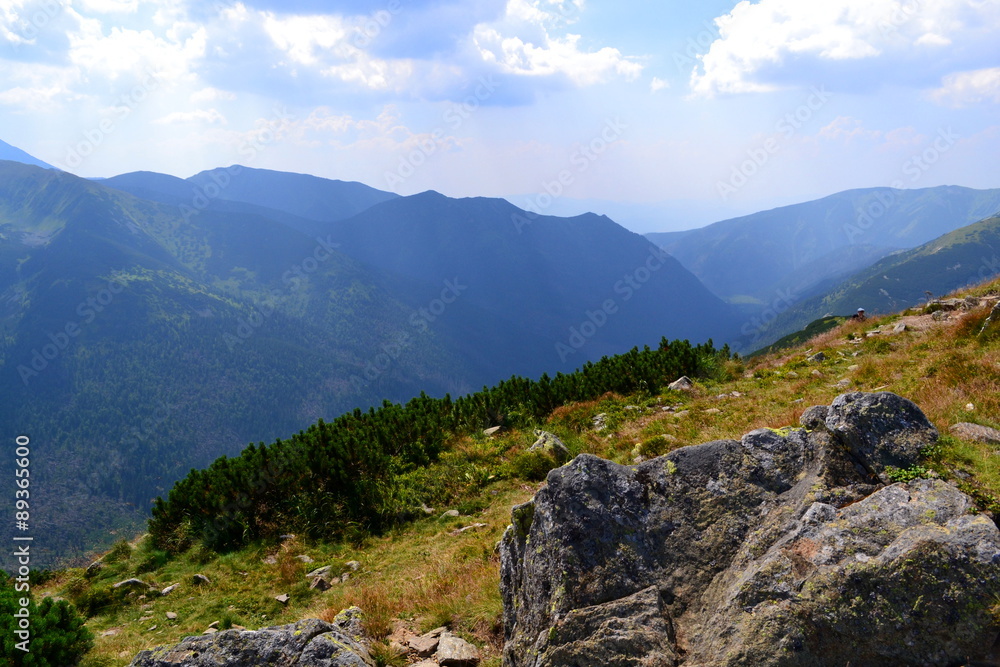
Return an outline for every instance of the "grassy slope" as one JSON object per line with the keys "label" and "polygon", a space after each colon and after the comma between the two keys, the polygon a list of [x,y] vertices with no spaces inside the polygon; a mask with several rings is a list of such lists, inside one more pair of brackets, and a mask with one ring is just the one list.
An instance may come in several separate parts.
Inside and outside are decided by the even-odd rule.
{"label": "grassy slope", "polygon": [[[254,628],[316,616],[330,618],[343,607],[356,603],[369,613],[369,631],[384,637],[399,618],[418,631],[448,624],[483,647],[487,665],[498,665],[501,637],[496,544],[509,519],[510,506],[529,499],[539,486],[520,453],[535,440],[531,432],[512,432],[494,440],[480,435],[455,442],[440,464],[426,474],[428,484],[440,485],[440,496],[451,501],[431,516],[384,536],[353,545],[300,544],[297,540],[218,557],[196,550],[139,577],[160,587],[180,581],[181,588],[165,598],[125,601],[88,621],[99,638],[83,665],[127,665],[137,651],[203,631],[212,620]],[[988,446],[965,442],[946,435],[951,424],[965,420],[1000,428],[1000,335],[987,342],[975,337],[987,312],[975,311],[943,323],[897,335],[864,336],[868,331],[900,319],[901,315],[844,324],[795,348],[730,366],[730,380],[701,383],[693,394],[668,393],[651,397],[614,397],[558,409],[544,427],[564,437],[573,452],[589,451],[627,464],[638,454],[655,455],[680,446],[722,438],[737,438],[751,429],[795,424],[807,406],[830,403],[842,391],[889,390],[914,400],[942,432],[942,442],[925,465],[974,494],[985,509],[1000,510],[1000,460]],[[138,565],[151,556],[141,539],[129,556],[86,584],[80,570],[64,572],[43,587],[44,593],[79,597],[135,574]],[[308,569],[330,564],[339,570],[350,559],[363,565],[350,580],[323,594],[309,591],[303,575]],[[208,575],[213,584],[199,589],[188,582],[197,571]],[[595,433],[591,424],[596,413],[605,413],[608,429]],[[965,293],[1000,293],[1000,280]],[[829,359],[819,364],[806,362],[807,355],[823,350]],[[438,518],[447,507],[463,510],[460,518]],[[293,598],[286,608],[272,598],[286,592]],[[294,558],[306,553],[317,562],[306,566]],[[454,535],[455,529],[478,523],[485,526]],[[385,649],[380,649],[380,664],[394,664]],[[684,415],[662,411],[663,406],[676,406]],[[177,621],[166,621],[167,610],[179,614]],[[910,324],[928,325],[925,317]]]}

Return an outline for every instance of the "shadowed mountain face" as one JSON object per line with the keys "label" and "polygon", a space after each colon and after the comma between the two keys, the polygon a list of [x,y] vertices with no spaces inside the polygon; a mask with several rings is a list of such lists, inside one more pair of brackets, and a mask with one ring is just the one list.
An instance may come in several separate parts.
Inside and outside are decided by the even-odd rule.
{"label": "shadowed mountain face", "polygon": [[[432,192],[404,199],[383,192],[383,201],[345,220],[341,215],[365,205],[352,186],[342,202],[335,193],[344,188],[293,175],[248,170],[240,175],[255,179],[254,201],[239,201],[236,187],[198,207],[193,196],[215,192],[205,185],[157,174],[132,174],[97,182],[11,162],[0,162],[0,324],[3,332],[0,415],[12,430],[28,435],[37,446],[32,464],[46,481],[38,486],[39,528],[51,537],[39,550],[38,566],[78,554],[114,539],[109,530],[128,527],[143,518],[151,500],[191,468],[238,451],[249,442],[281,437],[345,411],[420,394],[463,393],[517,373],[531,376],[571,369],[590,359],[675,337],[725,339],[735,328],[731,312],[680,265],[640,237],[597,215],[568,219],[531,217],[502,200],[452,200]],[[289,182],[309,184],[292,197],[283,192]],[[273,209],[294,199],[292,210]]]}
{"label": "shadowed mountain face", "polygon": [[865,268],[894,251],[914,247],[1000,211],[1000,190],[979,190],[950,186],[915,190],[871,189],[845,191],[822,199],[719,222],[701,229],[666,235],[649,235],[696,275],[716,294],[733,302],[770,303],[778,293],[791,293],[796,301],[810,297],[855,272]]}
{"label": "shadowed mountain face", "polygon": [[1000,274],[1000,216],[994,216],[949,233],[913,249],[896,253],[855,274],[821,294],[795,305],[776,319],[758,347],[770,344],[786,333],[800,329],[814,320],[827,315],[850,315],[860,307],[870,314],[890,313],[924,303],[930,295],[938,297],[960,288],[979,283]]}

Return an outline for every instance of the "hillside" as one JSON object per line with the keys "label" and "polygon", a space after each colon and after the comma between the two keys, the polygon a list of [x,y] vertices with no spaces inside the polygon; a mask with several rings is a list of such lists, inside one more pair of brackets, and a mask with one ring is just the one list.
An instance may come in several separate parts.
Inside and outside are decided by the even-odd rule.
{"label": "hillside", "polygon": [[52,166],[20,149],[0,140],[0,161],[12,161],[40,167],[47,169],[56,169]]}
{"label": "hillside", "polygon": [[895,251],[915,247],[1000,211],[1000,190],[976,190],[953,186],[908,190],[881,188],[850,190],[812,201],[718,222],[699,229],[654,238],[717,295],[729,301],[770,304],[777,293],[791,293],[797,301],[821,292],[824,285],[844,278]]}
{"label": "hillside", "polygon": [[[248,170],[235,174],[227,192],[254,200],[210,198],[192,214],[191,182],[146,172],[96,182],[9,161],[0,163],[0,321],[3,331],[0,416],[13,428],[50,442],[35,464],[52,480],[38,500],[52,537],[38,552],[38,565],[48,565],[114,539],[146,518],[153,500],[190,469],[241,451],[250,442],[270,441],[353,410],[418,396],[461,395],[515,374],[531,377],[564,370],[667,337],[699,341],[735,330],[735,315],[678,264],[642,238],[601,217],[539,218],[520,230],[511,218],[529,215],[500,200],[454,200],[435,194],[387,198],[367,187],[293,174]],[[340,220],[370,200],[385,200],[362,213]]]}
{"label": "hillside", "polygon": [[779,332],[799,329],[813,319],[830,315],[850,315],[862,307],[869,313],[888,313],[926,302],[929,298],[936,297],[962,287],[978,283],[1000,273],[1000,216],[994,216],[949,233],[911,250],[894,253],[842,282],[832,286],[823,294],[794,305],[775,319],[773,325],[758,340],[768,345]]}
{"label": "hillside", "polygon": [[[265,542],[220,556],[198,545],[174,558],[156,550],[148,538],[129,546],[123,542],[104,558],[104,571],[87,577],[81,569],[58,574],[38,590],[70,596],[93,615],[88,623],[97,636],[97,646],[82,665],[126,665],[140,649],[177,641],[183,634],[200,633],[213,621],[252,628],[282,624],[309,617],[332,619],[342,609],[355,603],[368,613],[365,626],[380,664],[401,664],[387,641],[445,625],[480,646],[487,665],[498,666],[502,638],[499,564],[493,547],[510,520],[510,507],[533,496],[546,469],[554,463],[538,467],[525,450],[536,440],[535,426],[561,437],[572,454],[587,452],[625,464],[662,454],[686,445],[734,437],[754,428],[794,426],[809,405],[827,405],[842,392],[888,390],[916,402],[943,436],[915,468],[898,472],[907,479],[936,474],[976,497],[981,510],[996,518],[1000,505],[1000,474],[993,446],[950,433],[959,421],[1000,428],[1000,328],[986,327],[990,306],[940,318],[917,311],[844,324],[797,347],[747,362],[733,361],[697,379],[691,392],[661,390],[603,397],[560,407],[541,419],[528,421],[493,436],[476,433],[447,438],[439,460],[419,477],[435,510],[382,536],[338,542],[313,541],[306,538]],[[133,596],[109,597],[110,584],[134,575],[159,588],[178,582],[182,594],[151,598],[141,605]],[[324,565],[351,575],[325,592],[309,589],[305,572]],[[958,295],[1000,296],[1000,280]],[[189,583],[194,573],[206,574],[211,583],[198,588]],[[273,599],[282,592],[291,594],[287,605]],[[444,509],[457,509],[457,517],[445,514]],[[807,360],[822,351],[823,360]]]}

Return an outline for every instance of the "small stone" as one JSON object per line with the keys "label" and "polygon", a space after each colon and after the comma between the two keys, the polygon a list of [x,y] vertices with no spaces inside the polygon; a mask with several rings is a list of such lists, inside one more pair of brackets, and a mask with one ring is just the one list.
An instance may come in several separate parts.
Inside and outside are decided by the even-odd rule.
{"label": "small stone", "polygon": [[212,583],[209,578],[203,574],[195,574],[192,578],[192,583],[195,585],[207,585]]}
{"label": "small stone", "polygon": [[178,618],[178,614],[174,612],[166,612],[165,617],[169,620],[175,620]]}
{"label": "small stone", "polygon": [[893,329],[893,333],[897,334],[902,333],[908,331],[908,326],[902,322],[898,322]]}
{"label": "small stone", "polygon": [[962,439],[996,446],[1000,445],[1000,430],[976,424],[963,422],[952,425],[949,430],[955,436]]}
{"label": "small stone", "polygon": [[105,563],[99,560],[92,563],[86,568],[85,573],[85,577],[89,578],[94,576],[100,572],[105,567]]}
{"label": "small stone", "polygon": [[432,656],[437,651],[440,639],[440,633],[434,635],[428,633],[418,637],[411,638],[408,643],[410,648],[417,656],[425,658]]}
{"label": "small stone", "polygon": [[321,577],[317,577],[313,579],[309,586],[310,590],[318,590],[322,592],[329,590],[332,586],[325,578]]}
{"label": "small stone", "polygon": [[282,542],[294,539],[296,538],[296,534],[282,534],[284,535],[280,535],[278,539]]}
{"label": "small stone", "polygon": [[487,436],[493,436],[498,434],[502,430],[502,426],[493,427],[483,430],[483,434]]}
{"label": "small stone", "polygon": [[732,396],[735,398],[739,398],[743,396],[744,394],[738,391],[734,391],[731,395]]}
{"label": "small stone", "polygon": [[818,363],[825,361],[827,358],[824,352],[818,352],[808,358],[808,361]]}
{"label": "small stone", "polygon": [[943,310],[938,310],[940,311],[935,311],[932,315],[932,319],[938,322],[948,320],[950,317],[949,313]]}
{"label": "small stone", "polygon": [[215,621],[211,623],[210,623],[208,627],[209,628],[213,628],[218,629],[220,623],[219,621]]}
{"label": "small stone", "polygon": [[346,583],[349,581],[351,577],[350,573],[345,573],[341,575],[340,580],[341,583]]}
{"label": "small stone", "polygon": [[213,634],[218,633],[218,629],[216,628],[209,627],[202,633],[205,635],[209,635]]}
{"label": "small stone", "polygon": [[480,657],[478,649],[467,641],[453,635],[445,633],[441,637],[437,652],[437,661],[441,667],[476,667],[480,661]]}
{"label": "small stone", "polygon": [[786,377],[790,379],[796,379],[800,376],[794,371],[790,371],[786,373]]}
{"label": "small stone", "polygon": [[291,597],[287,594],[282,594],[275,597],[274,599],[284,605],[287,605]]}
{"label": "small stone", "polygon": [[845,388],[850,386],[851,385],[851,381],[850,380],[845,378],[846,379],[841,379],[837,384],[836,386],[840,388]]}
{"label": "small stone", "polygon": [[534,433],[537,437],[536,442],[530,447],[528,451],[535,452],[542,452],[549,455],[560,463],[564,463],[569,457],[569,450],[559,437],[549,432],[535,429]]}
{"label": "small stone", "polygon": [[312,571],[305,575],[307,579],[314,579],[318,577],[323,577],[329,574],[332,570],[332,566],[323,566]]}
{"label": "small stone", "polygon": [[461,516],[459,510],[449,510],[444,512],[441,516],[441,518],[456,518]]}
{"label": "small stone", "polygon": [[114,589],[122,588],[148,589],[148,585],[139,579],[135,578],[132,578],[112,584]]}
{"label": "small stone", "polygon": [[824,377],[823,373],[821,371],[817,370],[813,370],[811,373],[812,376],[816,378],[820,378]]}
{"label": "small stone", "polygon": [[111,628],[101,633],[101,637],[110,637],[119,634],[121,628]]}
{"label": "small stone", "polygon": [[435,508],[429,507],[422,503],[421,504],[421,511],[426,515],[430,516],[435,514],[436,512]]}
{"label": "small stone", "polygon": [[312,558],[307,555],[297,555],[296,559],[306,564],[310,564],[315,562]]}
{"label": "small stone", "polygon": [[968,403],[965,407],[966,412],[971,412],[975,411],[975,405],[972,403]]}
{"label": "small stone", "polygon": [[151,632],[156,630],[158,626],[154,624],[149,628],[148,628],[147,632]]}
{"label": "small stone", "polygon": [[854,364],[856,365],[853,365],[849,366],[847,370],[852,372],[860,369],[860,365]]}
{"label": "small stone", "polygon": [[678,418],[682,417],[686,417],[690,412],[689,410],[683,410],[674,413],[674,416]]}
{"label": "small stone", "polygon": [[345,564],[345,568],[353,572],[357,572],[361,567],[360,562],[356,561],[350,561]]}
{"label": "small stone", "polygon": [[711,408],[704,410],[704,414],[711,415],[721,414],[722,410],[721,410],[717,408]]}
{"label": "small stone", "polygon": [[694,383],[687,376],[683,376],[669,385],[668,384],[668,389],[674,391],[692,391],[694,388]]}
{"label": "small stone", "polygon": [[179,588],[179,584],[173,584],[168,586],[161,591],[161,595],[167,595],[171,593]]}

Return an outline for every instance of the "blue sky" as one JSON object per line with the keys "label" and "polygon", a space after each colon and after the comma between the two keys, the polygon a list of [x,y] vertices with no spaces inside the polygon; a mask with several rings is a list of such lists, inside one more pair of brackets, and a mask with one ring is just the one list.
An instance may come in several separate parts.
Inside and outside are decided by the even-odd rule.
{"label": "blue sky", "polygon": [[568,214],[594,209],[639,232],[679,229],[856,187],[889,186],[913,188],[947,184],[1000,188],[1000,0],[760,0],[749,2],[650,0],[394,0],[198,2],[176,0],[0,0],[0,138],[75,174],[90,177],[147,169],[182,176],[234,163],[356,181],[407,195],[432,188],[451,196],[500,196],[543,213]]}

